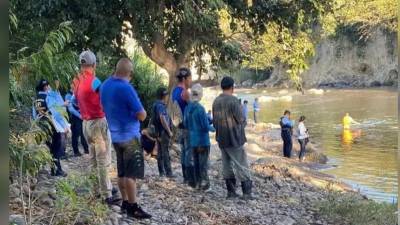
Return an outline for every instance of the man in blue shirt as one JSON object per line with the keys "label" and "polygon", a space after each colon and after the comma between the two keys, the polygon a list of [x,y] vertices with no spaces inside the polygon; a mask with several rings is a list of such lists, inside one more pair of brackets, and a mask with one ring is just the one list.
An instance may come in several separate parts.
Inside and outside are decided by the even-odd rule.
{"label": "man in blue shirt", "polygon": [[157,134],[158,150],[157,159],[159,174],[162,177],[166,175],[167,177],[172,178],[174,177],[172,173],[170,158],[169,151],[170,138],[172,137],[172,122],[167,112],[167,108],[166,104],[168,100],[168,91],[162,87],[157,90],[157,100],[153,106],[153,122]]}
{"label": "man in blue shirt", "polygon": [[89,154],[88,145],[85,138],[83,134],[82,123],[82,119],[77,102],[77,101],[73,93],[73,84],[71,84],[71,90],[65,95],[65,99],[68,103],[67,109],[68,111],[71,125],[72,137],[71,136],[72,141],[72,145],[73,151],[75,156],[81,156],[81,153],[79,151],[79,138],[84,149],[84,154]]}
{"label": "man in blue shirt", "polygon": [[142,210],[137,202],[136,189],[136,179],[144,179],[144,163],[143,150],[140,144],[140,122],[145,120],[147,114],[143,107],[136,91],[129,83],[133,69],[133,64],[128,58],[123,58],[118,61],[114,75],[110,76],[103,84],[100,89],[100,93],[101,103],[103,107],[111,134],[112,143],[113,143],[117,158],[118,182],[119,187],[123,200],[121,210],[127,213],[127,215],[138,219],[151,218],[151,215]]}
{"label": "man in blue shirt", "polygon": [[284,157],[290,158],[291,157],[292,145],[293,145],[292,140],[292,132],[294,125],[294,121],[292,120],[290,120],[290,111],[286,110],[285,109],[284,115],[281,117],[280,121],[281,131],[281,135],[283,142],[283,153]]}
{"label": "man in blue shirt", "polygon": [[253,105],[254,118],[254,122],[257,123],[258,121],[258,114],[260,110],[259,101],[258,103],[258,98],[255,98]]}
{"label": "man in blue shirt", "polygon": [[[176,76],[178,80],[177,86],[173,89],[172,94],[172,98],[173,104],[178,104],[181,111],[182,121],[184,120],[184,112],[187,105],[190,99],[188,90],[191,85],[192,79],[191,75],[191,71],[187,68],[180,68],[178,71]],[[180,154],[181,160],[182,171],[184,183],[187,183],[193,187],[195,187],[195,183],[190,181],[189,177],[193,177],[194,171],[194,164],[192,155],[190,150],[188,136],[187,132],[181,123],[180,127],[180,131],[181,155]]]}

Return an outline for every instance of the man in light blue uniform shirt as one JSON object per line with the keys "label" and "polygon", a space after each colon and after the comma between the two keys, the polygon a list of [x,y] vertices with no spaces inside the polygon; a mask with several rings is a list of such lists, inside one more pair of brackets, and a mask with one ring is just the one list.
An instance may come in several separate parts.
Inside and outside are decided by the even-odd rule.
{"label": "man in light blue uniform shirt", "polygon": [[258,121],[258,115],[260,110],[259,101],[258,103],[258,98],[255,98],[253,105],[254,117],[254,122],[257,123]]}

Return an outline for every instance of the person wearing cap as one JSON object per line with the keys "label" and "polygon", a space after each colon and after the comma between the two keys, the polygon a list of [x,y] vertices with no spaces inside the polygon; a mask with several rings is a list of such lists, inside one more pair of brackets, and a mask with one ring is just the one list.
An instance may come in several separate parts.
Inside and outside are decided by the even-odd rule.
{"label": "person wearing cap", "polygon": [[160,87],[157,91],[157,100],[153,106],[153,125],[154,125],[157,138],[158,148],[157,160],[159,173],[160,177],[166,176],[170,178],[174,177],[172,172],[169,151],[170,140],[172,136],[172,122],[167,112],[168,92],[166,88]]}
{"label": "person wearing cap", "polygon": [[236,178],[241,182],[241,184],[243,195],[243,199],[248,200],[253,199],[252,194],[252,182],[246,153],[243,146],[247,140],[245,134],[245,123],[240,104],[237,98],[233,96],[234,88],[234,81],[231,77],[227,76],[221,80],[221,86],[223,93],[218,96],[213,103],[212,109],[213,115],[213,123],[216,130],[216,140],[218,143],[221,152],[223,168],[223,174],[228,192],[227,197],[232,198],[238,197],[236,190]]}
{"label": "person wearing cap", "polygon": [[36,99],[34,103],[33,112],[33,117],[38,123],[42,130],[51,135],[51,139],[45,143],[49,148],[53,158],[54,163],[57,168],[51,167],[51,176],[62,176],[64,177],[68,175],[63,171],[61,164],[61,158],[64,152],[63,149],[63,136],[69,129],[69,125],[61,113],[56,109],[55,105],[49,97],[48,95],[51,89],[48,81],[44,79],[41,79],[36,87],[37,95]]}
{"label": "person wearing cap", "polygon": [[99,191],[106,204],[110,205],[115,203],[115,199],[112,198],[112,184],[110,179],[108,173],[111,168],[111,141],[108,126],[100,100],[99,89],[101,85],[101,81],[95,76],[96,62],[96,58],[93,52],[89,50],[83,52],[79,55],[80,67],[80,72],[77,77],[72,81],[75,88],[74,94],[77,100],[83,122],[82,125],[84,135],[89,147],[89,154],[92,170],[96,173],[99,180]]}
{"label": "person wearing cap", "polygon": [[133,71],[133,63],[127,58],[122,58],[117,62],[115,73],[105,81],[100,90],[101,100],[109,126],[113,145],[116,152],[118,177],[118,183],[123,200],[121,207],[122,211],[127,213],[128,216],[140,219],[151,218],[151,215],[147,213],[138,205],[136,180],[144,178],[144,155],[140,140],[141,136],[140,129],[140,122],[144,121],[147,115],[135,89],[129,82]]}
{"label": "person wearing cap", "polygon": [[185,109],[184,118],[184,125],[187,129],[189,134],[189,141],[190,153],[186,155],[193,157],[194,163],[194,170],[189,170],[189,177],[191,181],[194,181],[198,190],[209,191],[210,189],[210,183],[208,175],[208,161],[210,150],[210,144],[209,131],[215,131],[214,127],[209,123],[207,115],[204,107],[200,104],[203,94],[203,87],[199,84],[194,84],[191,89],[190,97],[191,101],[190,102]]}
{"label": "person wearing cap", "polygon": [[69,117],[71,124],[72,138],[71,136],[72,141],[72,145],[73,151],[75,156],[81,156],[81,154],[79,150],[79,138],[82,146],[83,146],[85,154],[89,154],[88,146],[85,138],[83,134],[82,123],[82,118],[80,113],[78,104],[76,98],[73,93],[74,87],[72,83],[70,89],[65,96],[65,100],[68,101],[68,106],[67,106]]}
{"label": "person wearing cap", "polygon": [[[176,75],[178,82],[177,86],[172,90],[172,98],[173,104],[178,104],[181,114],[181,121],[185,120],[184,119],[184,112],[187,105],[190,100],[190,98],[188,90],[191,85],[192,80],[191,71],[187,68],[181,68],[177,71],[177,75]],[[181,162],[183,178],[184,183],[188,183],[189,179],[188,180],[187,168],[191,169],[194,165],[193,160],[186,156],[186,155],[190,149],[189,147],[187,130],[183,127],[183,123],[179,127],[181,150]]]}

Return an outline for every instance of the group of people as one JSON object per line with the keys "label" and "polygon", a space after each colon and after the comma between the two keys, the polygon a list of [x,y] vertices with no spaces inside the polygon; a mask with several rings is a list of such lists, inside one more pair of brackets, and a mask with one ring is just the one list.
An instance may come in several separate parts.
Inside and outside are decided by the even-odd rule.
{"label": "group of people", "polygon": [[181,162],[183,178],[183,182],[196,189],[206,191],[210,190],[210,183],[208,175],[208,165],[210,150],[210,143],[209,132],[216,132],[216,140],[221,151],[223,168],[223,176],[225,180],[227,191],[227,198],[234,198],[239,197],[236,191],[238,180],[242,188],[242,198],[248,200],[253,199],[252,192],[252,185],[251,176],[246,153],[243,146],[246,141],[245,130],[246,122],[240,102],[233,94],[234,90],[234,80],[230,77],[224,77],[221,82],[222,93],[215,100],[212,106],[212,110],[207,113],[200,102],[203,95],[203,87],[199,84],[192,85],[191,71],[186,68],[180,68],[177,73],[178,84],[172,91],[171,98],[172,102],[172,106],[176,105],[180,112],[181,116],[181,123],[178,124],[179,141],[181,145]]}
{"label": "group of people", "polygon": [[[257,123],[258,121],[258,117],[260,109],[260,105],[259,104],[257,96],[254,100],[253,105],[253,117],[254,123]],[[239,99],[239,102],[242,108],[242,112],[246,122],[247,124],[248,114],[248,101],[246,100],[244,100],[242,104],[242,99]]]}
{"label": "group of people", "polygon": [[[115,71],[103,84],[95,75],[96,65],[96,57],[92,51],[84,51],[79,56],[80,72],[72,81],[71,88],[64,101],[59,93],[54,94],[58,90],[52,91],[49,82],[42,79],[37,86],[37,96],[34,106],[34,117],[41,125],[42,129],[50,128],[51,138],[47,143],[55,161],[55,167],[52,171],[52,175],[59,176],[66,176],[59,159],[65,154],[65,134],[72,131],[72,143],[75,155],[79,156],[78,140],[80,137],[85,153],[89,153],[91,169],[98,179],[98,195],[108,205],[118,204],[121,200],[112,185],[109,175],[111,167],[111,145],[113,145],[117,155],[118,184],[122,199],[121,210],[129,216],[136,218],[151,218],[150,214],[146,213],[138,204],[136,193],[136,179],[144,178],[144,164],[142,148],[140,144],[140,121],[144,121],[147,115],[134,88],[129,83],[133,70],[132,62],[124,57],[118,61]],[[63,111],[68,109],[71,125],[63,115]],[[46,121],[50,123],[42,123]]]}
{"label": "group of people", "polygon": [[[206,113],[205,108],[200,104],[203,94],[203,87],[199,84],[192,85],[191,72],[188,68],[180,68],[176,75],[178,83],[170,94],[166,88],[158,88],[157,99],[153,106],[149,125],[154,126],[154,132],[149,132],[149,129],[141,130],[141,123],[146,119],[147,114],[135,89],[130,83],[133,75],[133,64],[129,59],[123,58],[119,60],[113,73],[103,83],[95,76],[96,66],[96,57],[93,52],[86,50],[79,55],[80,71],[71,82],[71,87],[64,100],[58,90],[59,82],[55,85],[56,89],[52,90],[48,81],[44,79],[40,80],[37,86],[37,95],[33,110],[34,118],[43,129],[47,129],[52,136],[47,143],[56,165],[52,170],[53,176],[68,176],[62,169],[60,158],[65,154],[65,150],[67,133],[72,132],[72,145],[75,156],[80,156],[78,144],[80,139],[84,152],[89,154],[91,168],[98,178],[98,195],[108,205],[121,204],[121,210],[129,216],[140,219],[152,217],[138,205],[136,181],[144,178],[144,137],[148,137],[157,143],[157,163],[160,177],[176,178],[172,170],[169,152],[173,138],[178,137],[181,148],[181,161],[183,182],[195,189],[208,192],[211,186],[208,174],[208,168],[210,149],[210,141],[209,132],[216,132],[216,138],[222,154],[223,174],[226,185],[228,198],[239,197],[236,190],[238,180],[241,185],[244,199],[253,199],[251,176],[246,153],[243,147],[246,139],[244,127],[246,123],[242,108],[237,98],[233,96],[234,88],[234,80],[230,77],[224,77],[221,82],[222,94],[215,99],[211,112]],[[109,174],[111,167],[111,153],[112,145],[116,153],[119,189],[121,198],[117,194],[111,182]],[[173,124],[177,117],[175,113],[179,115],[179,124]],[[64,112],[69,112],[69,120],[65,119]],[[167,104],[170,99],[173,104]],[[50,126],[45,125],[46,120]]]}

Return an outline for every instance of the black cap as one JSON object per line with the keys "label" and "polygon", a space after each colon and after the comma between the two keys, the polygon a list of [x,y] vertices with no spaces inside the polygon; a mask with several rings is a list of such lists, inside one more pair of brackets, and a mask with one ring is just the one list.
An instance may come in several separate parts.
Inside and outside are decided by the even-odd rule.
{"label": "black cap", "polygon": [[189,76],[191,76],[191,71],[187,68],[180,68],[177,73],[176,76],[178,78],[185,78]]}
{"label": "black cap", "polygon": [[232,88],[234,86],[234,82],[233,78],[229,77],[230,76],[225,76],[221,81],[221,87],[224,91],[225,90]]}
{"label": "black cap", "polygon": [[158,88],[156,93],[157,97],[158,98],[160,99],[169,94],[166,88],[162,87],[161,87],[159,88]]}
{"label": "black cap", "polygon": [[43,91],[43,88],[48,85],[49,85],[49,82],[47,80],[43,79],[41,79],[38,83],[36,87],[36,91],[39,92],[39,91]]}

